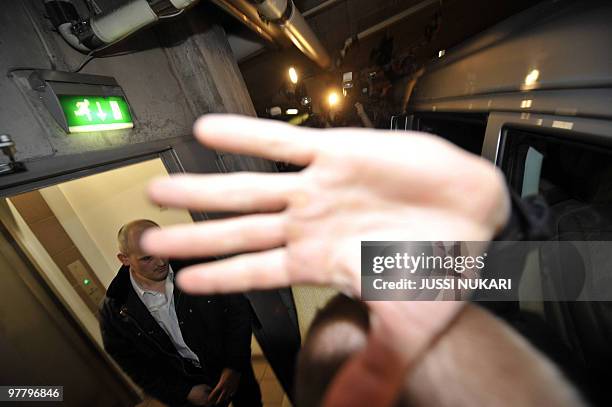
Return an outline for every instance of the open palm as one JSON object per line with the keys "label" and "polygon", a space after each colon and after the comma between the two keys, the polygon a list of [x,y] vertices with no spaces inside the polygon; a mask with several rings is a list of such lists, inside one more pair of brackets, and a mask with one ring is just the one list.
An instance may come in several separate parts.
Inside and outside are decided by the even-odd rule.
{"label": "open palm", "polygon": [[155,181],[149,189],[151,198],[159,204],[196,210],[245,212],[250,214],[234,218],[168,228],[148,234],[143,241],[146,249],[161,256],[186,257],[246,253],[232,258],[190,268],[181,273],[180,282],[188,292],[225,292],[269,288],[301,283],[332,285],[359,294],[360,241],[366,240],[489,240],[506,221],[508,214],[508,200],[501,177],[491,164],[436,137],[420,133],[398,133],[356,129],[310,130],[270,121],[231,116],[210,115],[196,122],[195,133],[199,140],[211,148],[289,162],[309,167],[298,173],[275,174],[265,173],[237,173],[222,175],[181,175]]}
{"label": "open palm", "polygon": [[[210,148],[293,163],[308,167],[299,173],[278,174],[260,173],[237,173],[221,175],[182,175],[155,181],[149,188],[150,197],[159,204],[196,210],[243,212],[244,216],[148,231],[142,242],[145,250],[157,255],[175,257],[209,256],[242,253],[234,257],[184,269],[178,277],[181,288],[192,293],[233,292],[301,284],[331,285],[357,297],[360,293],[360,241],[366,241],[489,240],[506,222],[509,215],[509,199],[500,173],[493,165],[435,136],[413,132],[400,133],[358,129],[313,130],[295,127],[277,122],[225,115],[210,115],[196,122],[195,136]],[[457,314],[463,305],[458,302],[379,302],[371,302],[372,327],[366,348],[347,363],[334,382],[325,402],[329,406],[391,406],[404,377],[405,370]]]}

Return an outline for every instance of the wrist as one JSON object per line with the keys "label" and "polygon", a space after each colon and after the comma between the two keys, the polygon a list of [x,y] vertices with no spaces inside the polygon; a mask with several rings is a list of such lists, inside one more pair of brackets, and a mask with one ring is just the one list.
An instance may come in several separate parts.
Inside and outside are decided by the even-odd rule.
{"label": "wrist", "polygon": [[399,302],[374,301],[368,303],[372,311],[370,319],[371,331],[379,342],[396,355],[397,359],[396,363],[400,363],[406,370],[416,364],[451,328],[468,303],[461,301],[421,301]]}
{"label": "wrist", "polygon": [[[452,405],[457,407],[480,405],[510,405],[533,406],[547,405],[564,406],[584,406],[579,396],[551,362],[544,357],[508,325],[480,307],[469,304],[443,335],[433,345],[411,370],[410,376],[402,392],[405,397],[402,401],[410,405]],[[500,380],[500,365],[508,377],[512,376],[515,380]],[[445,391],[439,391],[440,382],[445,384]],[[466,365],[471,369],[466,373]],[[457,399],[456,394],[464,395]]]}

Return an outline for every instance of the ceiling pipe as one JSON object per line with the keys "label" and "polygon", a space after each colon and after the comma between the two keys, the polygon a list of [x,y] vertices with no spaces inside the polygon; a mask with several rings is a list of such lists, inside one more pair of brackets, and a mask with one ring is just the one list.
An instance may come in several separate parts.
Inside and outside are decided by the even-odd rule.
{"label": "ceiling pipe", "polygon": [[200,0],[131,0],[108,12],[92,16],[84,20],[76,19],[76,9],[70,0],[44,0],[45,7],[54,25],[65,40],[76,49],[82,52],[93,52],[117,42],[146,26],[156,22],[160,19],[172,17],[181,13],[187,8],[198,2]]}
{"label": "ceiling pipe", "polygon": [[318,5],[311,8],[303,12],[302,13],[303,17],[305,18],[309,18],[324,11],[329,8],[336,5],[336,4],[347,1],[345,0],[327,0]]}
{"label": "ceiling pipe", "polygon": [[360,32],[356,35],[345,40],[344,46],[340,53],[342,59],[348,50],[353,44],[379,32],[404,19],[424,9],[433,5],[442,5],[442,0],[424,0],[407,9]]}
{"label": "ceiling pipe", "polygon": [[298,9],[294,5],[292,0],[249,0],[258,11],[260,18],[266,22],[277,25],[280,29],[299,50],[322,68],[327,69],[331,64],[331,59],[327,51],[310,27]]}
{"label": "ceiling pipe", "polygon": [[[266,41],[279,47],[286,47],[291,46],[289,39],[281,30],[278,25],[270,24],[264,21],[260,17],[259,12],[252,3],[247,0],[210,0],[215,4],[230,14]],[[301,13],[304,18],[310,18],[320,13],[337,4],[347,1],[348,0],[328,0],[312,8]],[[261,45],[254,52],[242,58],[237,59],[239,63],[243,62],[256,56],[261,54],[265,49],[265,45]],[[231,44],[231,39],[228,37]]]}
{"label": "ceiling pipe", "polygon": [[[47,11],[54,16],[53,22],[58,31],[69,44],[81,52],[94,52],[115,43],[137,31],[161,19],[175,16],[181,13],[187,8],[198,2],[198,0],[131,0],[108,12],[92,16],[84,20],[75,21],[76,9],[70,0],[44,0]],[[331,60],[327,51],[291,0],[214,0],[214,2],[229,12],[260,35],[270,41],[278,38],[280,32],[287,38],[304,54],[324,69],[331,65]]]}
{"label": "ceiling pipe", "polygon": [[361,40],[374,34],[426,8],[433,5],[440,5],[442,1],[438,0],[425,0],[397,14],[396,14],[381,22],[372,26],[365,30],[357,34],[357,39]]}
{"label": "ceiling pipe", "polygon": [[210,0],[215,4],[234,17],[248,28],[267,41],[275,44],[279,46],[289,46],[289,42],[278,26],[267,23],[261,20],[258,10],[247,0]]}

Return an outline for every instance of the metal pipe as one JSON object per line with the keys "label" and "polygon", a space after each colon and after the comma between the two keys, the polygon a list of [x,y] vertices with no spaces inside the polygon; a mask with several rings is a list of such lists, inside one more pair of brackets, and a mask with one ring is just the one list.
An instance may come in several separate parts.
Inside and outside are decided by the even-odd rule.
{"label": "metal pipe", "polygon": [[93,17],[89,21],[93,34],[103,43],[102,45],[113,43],[148,25],[157,21],[158,17],[151,8],[146,0],[136,0],[124,4],[112,12]]}
{"label": "metal pipe", "polygon": [[372,35],[408,17],[409,16],[418,12],[425,8],[435,4],[440,4],[441,0],[425,0],[391,17],[364,30],[352,37],[346,38],[343,48],[340,52],[341,57],[344,58],[348,50],[354,43]]}
{"label": "metal pipe", "polygon": [[76,11],[70,0],[45,0],[45,9],[54,11],[54,24],[64,39],[77,50],[84,52],[93,51],[119,41],[144,27],[156,22],[161,18],[170,17],[178,14],[188,7],[198,2],[200,0],[132,0],[121,5],[114,10],[85,19],[74,23]]}
{"label": "metal pipe", "polygon": [[283,46],[288,45],[288,41],[278,26],[265,23],[260,18],[257,9],[247,0],[210,0],[215,4],[233,16],[239,21],[267,41]]}
{"label": "metal pipe", "polygon": [[284,33],[299,50],[323,68],[328,68],[331,64],[331,59],[327,51],[310,27],[298,9],[294,5],[292,0],[250,0],[259,12],[261,17],[271,23],[278,25]]}
{"label": "metal pipe", "polygon": [[327,51],[298,10],[295,8],[286,23],[281,25],[281,28],[298,49],[299,49],[307,56],[318,64],[322,68],[328,68],[331,64],[331,59]]}
{"label": "metal pipe", "polygon": [[425,0],[379,23],[374,25],[363,31],[357,34],[357,39],[361,40],[382,30],[402,20],[407,17],[420,11],[425,8],[435,4],[439,4],[441,0]]}
{"label": "metal pipe", "polygon": [[304,18],[308,18],[320,13],[321,12],[341,2],[347,1],[345,0],[327,0],[316,6],[303,12],[302,13],[302,14]]}
{"label": "metal pipe", "polygon": [[282,20],[289,7],[293,6],[290,0],[266,0],[262,1],[256,0],[251,0],[251,3],[253,3],[261,15],[265,17],[268,21],[278,21]]}

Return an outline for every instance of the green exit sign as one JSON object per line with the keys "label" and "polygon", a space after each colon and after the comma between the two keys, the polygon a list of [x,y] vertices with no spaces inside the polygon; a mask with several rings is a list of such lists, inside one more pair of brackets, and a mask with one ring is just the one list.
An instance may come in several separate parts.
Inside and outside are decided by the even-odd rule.
{"label": "green exit sign", "polygon": [[92,96],[59,95],[58,97],[68,125],[68,129],[70,133],[101,131],[133,128],[133,123],[128,104],[126,100],[120,96],[112,96],[108,97]]}

